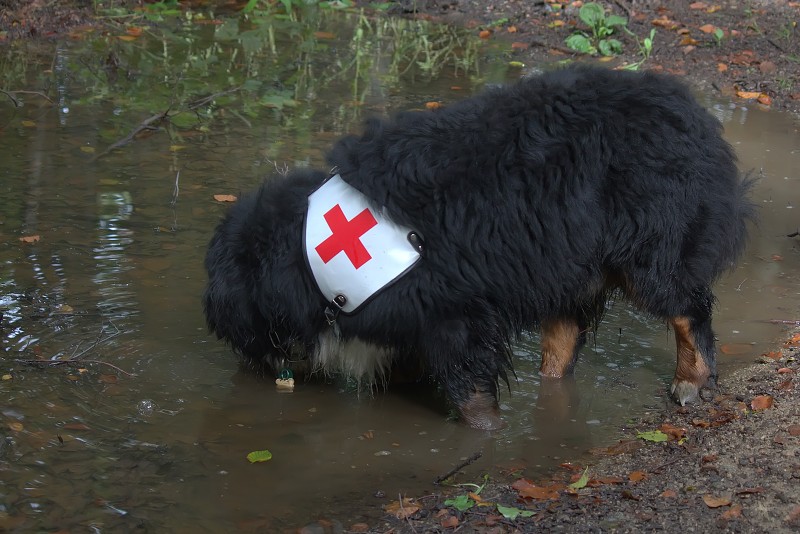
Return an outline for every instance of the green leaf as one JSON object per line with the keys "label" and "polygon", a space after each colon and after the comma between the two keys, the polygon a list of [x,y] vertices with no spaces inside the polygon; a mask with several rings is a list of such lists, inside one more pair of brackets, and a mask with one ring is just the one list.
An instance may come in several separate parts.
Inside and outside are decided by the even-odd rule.
{"label": "green leaf", "polygon": [[615,26],[625,26],[628,22],[627,18],[621,16],[615,15],[610,15],[605,18],[605,25],[610,27]]}
{"label": "green leaf", "polygon": [[536,514],[535,512],[527,510],[523,510],[513,507],[508,507],[498,504],[497,505],[497,509],[500,514],[505,518],[510,520],[514,520],[518,517],[530,517]]}
{"label": "green leaf", "polygon": [[588,483],[589,479],[588,474],[588,466],[584,471],[580,478],[575,482],[569,485],[568,487],[576,490],[584,488]]}
{"label": "green leaf", "polygon": [[252,463],[263,462],[270,460],[272,457],[272,453],[268,450],[261,450],[259,451],[255,451],[251,452],[247,455],[247,459]]}
{"label": "green leaf", "polygon": [[451,506],[456,509],[463,512],[474,506],[475,504],[469,496],[465,494],[464,495],[460,495],[454,499],[449,499],[444,502],[445,506]]}
{"label": "green leaf", "polygon": [[622,46],[621,42],[615,39],[605,39],[598,42],[598,47],[602,55],[607,56],[611,56],[616,55],[622,52]]}
{"label": "green leaf", "polygon": [[642,439],[647,441],[658,442],[665,442],[668,440],[668,436],[664,433],[659,430],[643,432],[637,432],[637,438]]}
{"label": "green leaf", "polygon": [[524,68],[524,63],[519,61],[510,61],[509,64],[510,67],[517,68]]}
{"label": "green leaf", "polygon": [[565,41],[568,48],[584,53],[593,54],[597,52],[597,49],[592,44],[589,38],[582,34],[577,33],[568,37]]}
{"label": "green leaf", "polygon": [[579,15],[580,19],[586,24],[591,27],[594,27],[600,23],[604,18],[604,9],[598,4],[593,2],[585,4],[580,8]]}

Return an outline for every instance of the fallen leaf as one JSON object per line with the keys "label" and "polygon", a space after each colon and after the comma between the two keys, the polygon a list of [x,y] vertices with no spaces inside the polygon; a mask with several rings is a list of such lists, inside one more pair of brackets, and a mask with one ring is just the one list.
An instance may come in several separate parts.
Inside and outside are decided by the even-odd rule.
{"label": "fallen leaf", "polygon": [[758,92],[742,91],[737,90],[736,93],[737,96],[744,99],[755,99],[759,97],[762,93]]}
{"label": "fallen leaf", "polygon": [[518,31],[517,27],[512,25],[507,28],[507,32],[510,33],[515,33]]}
{"label": "fallen leaf", "polygon": [[762,73],[767,74],[772,73],[776,71],[777,67],[775,63],[771,61],[762,61],[759,65],[759,69]]}
{"label": "fallen leaf", "polygon": [[757,494],[762,493],[766,490],[765,489],[764,487],[758,486],[759,487],[745,488],[736,491],[737,496],[738,495]]}
{"label": "fallen leaf", "polygon": [[318,39],[324,39],[331,40],[336,38],[336,35],[330,32],[321,31],[317,31],[312,35]]}
{"label": "fallen leaf", "polygon": [[667,18],[666,16],[662,16],[662,17],[652,20],[651,24],[655,26],[670,30],[676,29],[679,25],[678,23],[672,20]]}
{"label": "fallen leaf", "polygon": [[132,35],[122,35],[117,37],[118,39],[123,41],[130,42],[136,40],[137,37]]}
{"label": "fallen leaf", "polygon": [[697,418],[693,419],[692,420],[692,425],[699,428],[709,428],[711,425],[711,423],[707,421]]}
{"label": "fallen leaf", "polygon": [[659,430],[668,436],[670,439],[678,441],[682,439],[686,436],[686,429],[674,426],[668,423],[664,423],[660,426]]}
{"label": "fallen leaf", "polygon": [[703,464],[704,463],[709,463],[714,462],[718,459],[718,455],[716,454],[709,454],[702,456],[701,460]]}
{"label": "fallen leaf", "polygon": [[723,63],[719,63],[718,62],[717,67],[718,72],[722,73],[727,71],[729,67],[728,66],[727,64]]}
{"label": "fallen leaf", "polygon": [[481,497],[477,494],[473,492],[470,492],[467,494],[469,498],[473,499],[476,503],[480,503],[483,502],[483,498]]}
{"label": "fallen leaf", "polygon": [[137,37],[141,35],[143,31],[141,27],[132,26],[125,29],[127,34],[132,36]]}
{"label": "fallen leaf", "polygon": [[12,430],[16,432],[21,432],[24,428],[23,424],[18,422],[10,422],[8,426]]}
{"label": "fallen leaf", "polygon": [[648,441],[657,442],[664,442],[668,441],[668,436],[660,430],[654,430],[656,431],[637,432],[637,438]]}
{"label": "fallen leaf", "polygon": [[214,200],[218,201],[219,202],[234,202],[238,199],[235,195],[223,194],[217,194],[213,196]]}
{"label": "fallen leaf", "polygon": [[518,491],[519,496],[522,498],[528,498],[538,500],[559,499],[558,486],[537,486],[524,479],[520,479],[512,485],[512,488]]}
{"label": "fallen leaf", "polygon": [[718,28],[715,26],[711,24],[706,24],[700,27],[699,26],[699,30],[707,34],[713,34]]}
{"label": "fallen leaf", "polygon": [[698,45],[698,41],[690,36],[686,35],[682,39],[679,44],[679,46],[685,46],[690,45],[694,46]]}
{"label": "fallen leaf", "polygon": [[780,368],[777,371],[778,374],[785,374],[794,373],[794,370],[790,368],[784,367]]}
{"label": "fallen leaf", "polygon": [[511,47],[512,49],[519,50],[525,50],[529,48],[529,44],[522,42],[512,42]]}
{"label": "fallen leaf", "polygon": [[113,384],[117,383],[119,378],[115,375],[106,374],[102,374],[99,376],[99,380],[104,383]]}
{"label": "fallen leaf", "polygon": [[491,35],[491,31],[487,30],[483,30],[479,32],[479,37],[482,39],[488,39]]}
{"label": "fallen leaf", "polygon": [[2,381],[10,380],[14,377],[10,374],[6,374],[2,375]]}
{"label": "fallen leaf", "polygon": [[459,521],[458,517],[451,515],[449,515],[449,516],[441,521],[441,524],[443,528],[454,528],[458,526],[459,525]]}
{"label": "fallen leaf", "polygon": [[637,483],[646,478],[646,474],[644,472],[640,471],[634,471],[630,473],[629,477],[629,481],[633,483]]}
{"label": "fallen leaf", "polygon": [[708,8],[707,4],[703,2],[694,2],[689,5],[689,9],[694,10],[703,10]]}
{"label": "fallen leaf", "polygon": [[589,480],[588,473],[588,466],[576,481],[570,484],[569,484],[568,488],[573,489],[571,490],[576,490],[584,488],[588,484]]}
{"label": "fallen leaf", "polygon": [[720,518],[724,520],[733,520],[738,519],[742,517],[742,506],[737,504],[732,506],[729,510],[727,510],[720,515]]}
{"label": "fallen leaf", "polygon": [[761,396],[754,397],[750,405],[753,410],[757,411],[765,410],[773,407],[773,397],[769,395],[759,395]]}
{"label": "fallen leaf", "polygon": [[762,354],[762,357],[766,357],[775,360],[779,359],[782,355],[781,352],[777,351],[773,351],[766,353]]}
{"label": "fallen leaf", "polygon": [[383,506],[385,511],[399,519],[405,519],[415,514],[419,511],[420,507],[416,504],[412,498],[407,497],[402,499],[402,501],[394,501]]}
{"label": "fallen leaf", "polygon": [[730,496],[724,496],[718,497],[708,494],[703,495],[703,500],[709,508],[716,508],[724,506],[729,506],[732,502]]}
{"label": "fallen leaf", "polygon": [[668,489],[666,490],[660,494],[660,497],[665,498],[676,498],[677,496],[677,492],[671,489]]}
{"label": "fallen leaf", "polygon": [[722,8],[720,5],[714,5],[706,9],[706,13],[712,14],[718,11]]}
{"label": "fallen leaf", "polygon": [[443,105],[439,102],[435,101],[430,101],[425,104],[426,109],[433,110],[438,109]]}
{"label": "fallen leaf", "polygon": [[800,436],[800,424],[791,424],[793,425],[789,425],[788,430],[787,428],[789,435],[790,435],[795,437]]}
{"label": "fallen leaf", "polygon": [[32,235],[30,236],[24,236],[19,238],[19,241],[29,244],[38,242],[40,240],[40,236],[38,235]]}
{"label": "fallen leaf", "polygon": [[761,94],[757,99],[758,102],[763,105],[767,106],[771,106],[772,102],[772,100],[770,96],[766,94]]}

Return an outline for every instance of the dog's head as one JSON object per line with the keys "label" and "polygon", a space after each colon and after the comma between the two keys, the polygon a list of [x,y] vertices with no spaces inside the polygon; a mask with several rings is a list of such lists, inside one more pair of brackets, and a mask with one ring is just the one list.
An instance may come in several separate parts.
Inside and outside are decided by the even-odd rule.
{"label": "dog's head", "polygon": [[317,292],[306,268],[302,244],[303,227],[308,195],[327,177],[323,172],[304,170],[266,181],[254,192],[244,195],[232,206],[218,226],[210,243],[205,260],[208,282],[204,296],[205,315],[209,329],[243,356],[246,364],[260,370],[277,370],[292,347],[313,344],[324,322],[324,300]]}

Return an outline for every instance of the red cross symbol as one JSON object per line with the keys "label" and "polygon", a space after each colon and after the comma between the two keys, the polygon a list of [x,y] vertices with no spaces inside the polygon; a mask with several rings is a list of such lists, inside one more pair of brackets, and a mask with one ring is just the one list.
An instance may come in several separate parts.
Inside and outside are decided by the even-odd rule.
{"label": "red cross symbol", "polygon": [[347,220],[339,204],[338,204],[323,215],[333,233],[315,248],[320,257],[326,264],[340,252],[344,252],[353,265],[357,269],[370,260],[371,256],[364,245],[360,242],[360,237],[373,227],[377,225],[377,221],[369,209],[365,209],[351,220]]}

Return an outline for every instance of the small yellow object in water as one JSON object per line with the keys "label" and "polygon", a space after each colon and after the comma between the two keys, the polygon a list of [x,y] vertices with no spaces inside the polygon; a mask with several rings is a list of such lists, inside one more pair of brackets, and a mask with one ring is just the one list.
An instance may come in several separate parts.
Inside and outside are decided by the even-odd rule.
{"label": "small yellow object in water", "polygon": [[278,391],[293,391],[294,387],[294,378],[279,378],[275,380]]}

